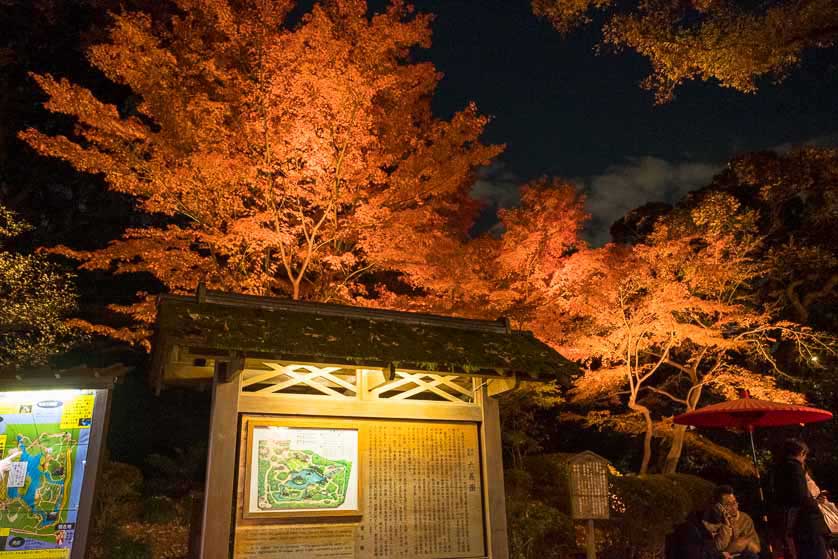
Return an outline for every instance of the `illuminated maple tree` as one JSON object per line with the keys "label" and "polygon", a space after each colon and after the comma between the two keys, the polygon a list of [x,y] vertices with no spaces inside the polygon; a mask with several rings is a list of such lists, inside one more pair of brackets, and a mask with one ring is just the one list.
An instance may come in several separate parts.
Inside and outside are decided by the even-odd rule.
{"label": "illuminated maple tree", "polygon": [[[417,308],[474,317],[495,318],[501,315],[510,318],[516,327],[529,325],[534,312],[539,312],[553,296],[551,288],[559,279],[560,261],[586,245],[579,235],[588,215],[584,209],[584,199],[572,184],[559,179],[540,178],[522,186],[520,204],[514,208],[502,209],[498,212],[498,222],[493,230],[475,237],[464,234],[451,234],[441,231],[436,235],[423,237],[429,243],[429,249],[418,253],[410,250],[399,253],[393,252],[390,267],[405,271],[405,279],[421,291],[421,297],[415,294],[387,299],[386,304],[402,308]],[[406,258],[413,262],[413,267],[406,264]]]}
{"label": "illuminated maple tree", "polygon": [[756,92],[758,79],[765,76],[781,79],[798,64],[807,50],[832,46],[838,41],[838,5],[832,0],[772,0],[758,3],[717,0],[688,0],[680,2],[665,0],[532,0],[533,12],[548,19],[559,32],[565,33],[590,22],[594,13],[606,12],[602,42],[620,48],[627,47],[647,58],[652,63],[652,73],[643,84],[655,92],[659,103],[671,99],[674,89],[683,82],[696,79],[717,81],[720,85],[746,92]]}
{"label": "illuminated maple tree", "polygon": [[[72,136],[52,136],[31,128],[20,136],[40,153],[64,159],[80,171],[102,175],[110,189],[133,196],[138,210],[148,214],[150,226],[126,230],[122,238],[97,251],[57,250],[81,261],[82,269],[108,269],[117,273],[150,272],[173,292],[192,291],[200,279],[213,289],[323,300],[352,298],[352,289],[363,273],[395,260],[389,256],[408,248],[421,262],[425,235],[440,235],[465,194],[472,171],[498,154],[502,147],[482,145],[478,139],[487,121],[472,104],[446,121],[431,116],[430,100],[440,76],[431,63],[411,63],[411,49],[430,45],[430,18],[399,2],[370,17],[364,0],[335,0],[316,5],[297,22],[287,22],[294,1],[264,1],[235,6],[223,0],[203,2],[179,0],[180,14],[161,22],[142,12],[114,14],[109,42],[88,49],[89,62],[114,82],[129,87],[132,94],[120,108],[101,99],[82,86],[48,75],[33,76],[49,97],[45,108],[76,119]],[[146,323],[154,318],[151,298],[121,310]],[[130,339],[145,339],[148,330],[106,332]]]}
{"label": "illuminated maple tree", "polygon": [[[664,422],[665,415],[695,410],[706,391],[727,398],[736,397],[737,389],[748,388],[756,398],[802,403],[803,395],[777,385],[777,378],[785,376],[771,348],[783,340],[793,345],[804,359],[814,351],[835,352],[832,339],[795,323],[778,319],[754,300],[752,287],[767,271],[758,256],[762,238],[754,234],[756,213],[743,207],[730,195],[711,191],[699,202],[660,221],[646,241],[632,246],[610,246],[574,254],[564,266],[568,297],[560,304],[567,315],[560,328],[567,337],[562,348],[567,356],[583,360],[589,370],[577,384],[574,397],[577,402],[606,402],[611,409],[623,405],[643,419],[643,455],[640,472],[647,473],[652,455],[652,439],[658,429],[672,441],[663,466],[664,473],[677,469],[687,429]],[[621,420],[615,416],[608,419],[619,427]],[[632,424],[631,417],[621,421]]]}

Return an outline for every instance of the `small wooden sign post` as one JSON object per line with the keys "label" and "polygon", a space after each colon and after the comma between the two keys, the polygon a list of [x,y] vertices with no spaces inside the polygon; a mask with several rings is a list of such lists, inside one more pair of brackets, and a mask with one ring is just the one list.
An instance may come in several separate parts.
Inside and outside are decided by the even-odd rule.
{"label": "small wooden sign post", "polygon": [[609,519],[608,464],[608,460],[592,452],[586,451],[573,456],[568,460],[572,518],[576,520],[586,520],[586,550],[588,559],[596,559],[596,547],[594,525],[594,519]]}

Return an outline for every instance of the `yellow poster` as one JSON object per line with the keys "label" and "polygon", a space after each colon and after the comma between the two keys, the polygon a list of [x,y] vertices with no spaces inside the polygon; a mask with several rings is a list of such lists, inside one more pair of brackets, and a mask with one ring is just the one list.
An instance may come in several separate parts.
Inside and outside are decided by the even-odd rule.
{"label": "yellow poster", "polygon": [[19,551],[0,551],[0,559],[68,559],[70,550],[67,547],[62,549],[25,550]]}
{"label": "yellow poster", "polygon": [[0,435],[0,458],[2,458],[5,454],[7,435],[3,434],[4,435]]}
{"label": "yellow poster", "polygon": [[90,428],[92,419],[94,404],[94,395],[81,395],[65,403],[63,407],[60,426],[61,429]]}

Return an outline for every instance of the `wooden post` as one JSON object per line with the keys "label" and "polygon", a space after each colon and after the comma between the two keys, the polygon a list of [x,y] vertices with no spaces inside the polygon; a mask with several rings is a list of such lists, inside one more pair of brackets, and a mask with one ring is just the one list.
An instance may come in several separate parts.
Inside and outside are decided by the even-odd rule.
{"label": "wooden post", "polygon": [[587,559],[596,559],[596,547],[595,538],[594,519],[588,519],[586,529],[587,533],[586,544]]}
{"label": "wooden post", "polygon": [[[74,533],[71,559],[84,559],[87,555],[88,537],[95,499],[96,489],[96,481],[101,471],[104,458],[104,451],[111,404],[111,389],[100,389],[95,391],[94,408],[88,442],[87,461],[83,474],[82,488],[79,500],[76,528]],[[69,487],[64,489],[69,492]]]}
{"label": "wooden post", "polygon": [[478,399],[481,407],[482,419],[480,431],[481,445],[484,450],[485,461],[483,465],[484,495],[485,502],[487,554],[490,559],[508,559],[508,553],[505,496],[503,472],[502,449],[498,402],[489,396],[487,387],[484,383],[479,386]]}
{"label": "wooden post", "polygon": [[200,554],[201,559],[229,559],[230,555],[234,493],[234,478],[236,470],[236,452],[238,432],[238,415],[237,410],[241,376],[237,375],[228,382],[224,382],[228,365],[222,362],[216,362],[213,384],[213,392],[207,467]]}

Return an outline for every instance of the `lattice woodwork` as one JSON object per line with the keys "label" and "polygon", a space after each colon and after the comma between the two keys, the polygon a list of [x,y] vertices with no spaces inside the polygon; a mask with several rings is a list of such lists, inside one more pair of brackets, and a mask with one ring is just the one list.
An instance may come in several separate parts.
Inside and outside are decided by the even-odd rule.
{"label": "lattice woodwork", "polygon": [[439,375],[421,372],[415,373],[396,371],[394,379],[369,388],[369,395],[372,399],[387,400],[418,400],[460,403],[470,403],[474,402],[473,383],[471,377],[461,377],[450,375]]}
{"label": "lattice woodwork", "polygon": [[262,370],[246,369],[242,374],[241,392],[264,395],[281,395],[290,394],[318,396],[326,396],[342,399],[354,399],[358,397],[358,377],[357,370],[331,366],[319,367],[313,365],[293,364],[284,365],[276,363],[264,363],[270,370]]}
{"label": "lattice woodwork", "polygon": [[419,401],[441,403],[474,404],[474,378],[421,372],[395,371],[395,378],[386,381],[383,371],[348,368],[336,366],[320,366],[309,364],[287,364],[264,361],[262,369],[248,368],[242,372],[241,389],[243,393],[265,396],[301,395],[339,399],[394,401]]}

